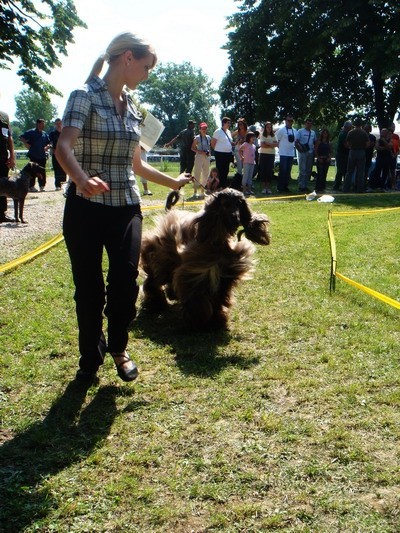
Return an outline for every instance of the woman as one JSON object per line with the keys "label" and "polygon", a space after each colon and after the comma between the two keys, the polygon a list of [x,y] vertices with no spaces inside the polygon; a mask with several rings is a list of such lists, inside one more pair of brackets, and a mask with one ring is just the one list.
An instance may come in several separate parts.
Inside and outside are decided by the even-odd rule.
{"label": "woman", "polygon": [[323,128],[320,133],[320,135],[315,147],[316,162],[317,170],[317,175],[315,187],[315,192],[324,192],[326,188],[327,175],[331,161],[332,155],[332,146],[330,140],[330,136],[329,132],[327,128]]}
{"label": "woman", "polygon": [[260,137],[259,162],[258,161],[259,167],[258,174],[262,183],[264,184],[264,189],[262,190],[262,194],[272,194],[271,187],[271,183],[274,176],[273,171],[275,160],[275,149],[278,145],[278,143],[274,133],[272,123],[267,121],[264,126],[263,132]]}
{"label": "woman", "polygon": [[232,135],[234,146],[234,153],[237,167],[237,173],[241,175],[243,174],[243,164],[239,152],[241,146],[245,141],[248,130],[248,126],[246,120],[243,118],[239,118],[237,125],[237,130],[234,131]]}
{"label": "woman", "polygon": [[214,149],[215,161],[219,176],[220,182],[220,186],[222,189],[227,187],[227,179],[229,172],[229,166],[233,159],[232,146],[233,141],[230,131],[231,119],[227,117],[222,117],[222,126],[214,132],[211,142],[211,147]]}
{"label": "woman", "polygon": [[[80,362],[76,378],[92,381],[108,350],[112,354],[120,379],[130,382],[137,377],[138,370],[126,351],[128,339],[127,329],[136,314],[135,304],[138,293],[137,278],[141,239],[142,215],[140,205],[140,195],[134,172],[150,181],[178,190],[191,179],[182,175],[174,179],[154,169],[142,160],[139,146],[141,118],[124,86],[132,90],[141,82],[147,80],[150,70],[156,65],[156,56],[150,45],[131,33],[124,33],[114,38],[107,50],[95,63],[84,88],[71,92],[63,120],[63,128],[56,148],[59,161],[72,181],[68,189],[63,222],[63,231],[72,266],[79,333]],[[107,251],[109,262],[106,291],[102,271],[103,248]],[[107,345],[102,329],[103,308],[108,320],[108,341]],[[105,60],[110,64],[103,78],[99,77]]]}
{"label": "woman", "polygon": [[208,125],[204,122],[199,124],[200,134],[195,137],[192,144],[192,151],[195,152],[194,173],[194,191],[195,197],[204,197],[201,191],[199,196],[197,190],[200,186],[202,191],[205,189],[209,173],[210,161],[211,137],[207,133]]}

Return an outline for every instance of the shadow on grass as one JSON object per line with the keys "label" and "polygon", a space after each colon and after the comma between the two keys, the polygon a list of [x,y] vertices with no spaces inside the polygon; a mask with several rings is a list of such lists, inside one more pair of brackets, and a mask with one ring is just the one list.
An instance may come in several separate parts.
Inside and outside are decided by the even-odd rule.
{"label": "shadow on grass", "polygon": [[390,193],[376,193],[354,194],[346,194],[342,193],[338,194],[333,194],[335,201],[332,205],[346,205],[350,206],[354,209],[374,209],[383,208],[400,207],[400,192]]}
{"label": "shadow on grass", "polygon": [[141,308],[131,328],[137,338],[145,338],[162,347],[169,346],[170,352],[174,355],[178,366],[184,375],[196,375],[200,377],[208,377],[216,375],[229,366],[235,366],[245,369],[259,364],[259,358],[235,353],[231,355],[220,354],[220,348],[229,344],[232,338],[229,330],[209,331],[203,331],[195,332],[187,330],[181,322],[178,304],[170,305],[162,314],[155,314]]}
{"label": "shadow on grass", "polygon": [[98,443],[105,439],[108,434],[117,412],[115,399],[120,389],[111,386],[99,388],[92,402],[81,410],[89,387],[74,380],[67,387],[61,397],[56,400],[43,422],[36,422],[25,431],[6,442],[0,448],[0,499],[1,503],[0,518],[0,531],[13,533],[24,530],[28,525],[45,516],[53,509],[58,507],[57,500],[46,486],[46,479],[74,463],[80,462],[88,456]]}

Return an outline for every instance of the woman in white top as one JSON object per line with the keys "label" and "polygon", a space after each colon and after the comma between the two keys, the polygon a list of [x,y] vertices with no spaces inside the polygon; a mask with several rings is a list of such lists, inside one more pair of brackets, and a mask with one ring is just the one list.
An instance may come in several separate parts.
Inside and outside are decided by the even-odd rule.
{"label": "woman in white top", "polygon": [[229,168],[230,164],[233,160],[232,142],[232,137],[229,129],[231,125],[231,119],[227,117],[223,117],[222,122],[222,127],[215,131],[211,140],[211,146],[214,150],[215,160],[216,165],[219,175],[221,189],[227,187],[227,180],[229,172]]}
{"label": "woman in white top", "polygon": [[[195,152],[194,173],[194,193],[196,197],[203,197],[203,192],[206,185],[209,173],[210,161],[211,137],[207,133],[208,125],[204,122],[199,124],[200,134],[194,138],[191,149]],[[201,189],[200,195],[198,195],[199,186]]]}
{"label": "woman in white top", "polygon": [[259,164],[259,174],[261,182],[265,185],[262,194],[272,194],[271,188],[271,184],[273,177],[273,170],[275,159],[275,149],[278,145],[278,143],[273,130],[273,126],[271,122],[266,122],[262,134],[260,135]]}

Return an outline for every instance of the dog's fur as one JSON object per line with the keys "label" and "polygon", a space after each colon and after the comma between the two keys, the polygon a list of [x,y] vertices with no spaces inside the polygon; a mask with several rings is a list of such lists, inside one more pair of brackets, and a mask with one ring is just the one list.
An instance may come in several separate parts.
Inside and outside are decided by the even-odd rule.
{"label": "dog's fur", "polygon": [[[228,312],[233,303],[232,289],[243,279],[248,279],[254,265],[252,257],[255,249],[251,241],[263,245],[269,244],[270,236],[268,231],[269,221],[265,215],[256,215],[252,213],[242,193],[232,189],[225,189],[207,198],[204,209],[197,213],[174,210],[159,218],[155,229],[144,235],[141,251],[141,266],[146,275],[143,286],[144,298],[143,306],[148,309],[158,311],[166,306],[167,299],[179,301],[186,326],[196,329],[217,329],[226,327],[228,320]],[[236,238],[235,234],[240,226],[244,226]],[[249,240],[239,240],[243,233]]]}
{"label": "dog's fur", "polygon": [[21,221],[22,223],[26,223],[23,217],[23,214],[25,199],[28,192],[31,178],[40,177],[42,173],[41,167],[37,163],[29,162],[21,171],[19,175],[16,179],[7,177],[0,177],[0,196],[5,196],[14,200],[14,214],[15,222]]}

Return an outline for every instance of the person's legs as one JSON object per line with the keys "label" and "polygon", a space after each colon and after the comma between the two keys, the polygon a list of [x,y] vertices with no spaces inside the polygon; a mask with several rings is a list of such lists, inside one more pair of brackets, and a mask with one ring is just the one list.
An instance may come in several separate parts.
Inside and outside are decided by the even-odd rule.
{"label": "person's legs", "polygon": [[346,173],[347,167],[348,157],[341,154],[339,154],[336,158],[336,174],[334,183],[333,188],[334,190],[339,191],[340,190],[342,185],[342,181]]}
{"label": "person's legs", "polygon": [[203,159],[202,168],[202,172],[201,183],[203,187],[203,192],[206,185],[209,174],[210,164],[210,160],[208,156],[204,156]]}
{"label": "person's legs", "polygon": [[264,188],[267,188],[267,167],[268,163],[267,162],[267,158],[268,154],[261,153],[259,154],[258,169],[258,176],[261,182],[264,186]]}
{"label": "person's legs", "polygon": [[[46,166],[47,162],[46,158],[41,159],[37,158],[32,158],[31,156],[30,161],[37,163],[41,167],[40,172],[40,177],[38,177],[38,181],[39,187],[42,191],[43,190],[46,184]],[[30,183],[30,188],[33,188],[35,185],[35,177],[32,177]]]}
{"label": "person's legs", "polygon": [[192,174],[192,172],[194,164],[195,157],[195,153],[190,147],[187,151],[186,160],[186,167],[185,171],[190,174]]}
{"label": "person's legs", "polygon": [[105,295],[102,265],[104,219],[102,215],[105,206],[93,203],[79,197],[70,195],[66,201],[63,224],[63,233],[70,258],[75,288],[75,298],[79,333],[80,369],[85,372],[94,373],[103,362],[106,349],[105,339],[102,330],[103,310],[105,302]]}
{"label": "person's legs", "polygon": [[357,193],[361,193],[365,192],[365,150],[357,150],[356,157],[356,170],[355,185],[355,189]]}
{"label": "person's legs", "polygon": [[235,147],[234,155],[235,157],[236,165],[236,169],[237,173],[242,175],[243,173],[243,163],[240,156],[239,151],[240,146],[237,144]]}
{"label": "person's legs", "polygon": [[[7,197],[3,196],[0,196],[0,221],[5,221],[6,217],[5,212],[6,214],[7,208]],[[1,161],[0,164],[0,177],[7,177],[9,174],[9,169],[5,162]]]}
{"label": "person's legs", "polygon": [[354,150],[350,150],[348,159],[346,175],[345,176],[343,188],[343,192],[350,192],[350,191],[352,187],[352,180],[354,172],[356,168],[356,157],[355,152]]}
{"label": "person's legs", "polygon": [[242,192],[245,193],[250,192],[251,182],[251,178],[253,170],[253,165],[246,163],[243,164],[242,173]]}
{"label": "person's legs", "polygon": [[108,317],[108,352],[121,354],[125,351],[128,340],[127,328],[136,315],[136,301],[138,294],[137,276],[141,242],[142,218],[140,206],[127,206],[123,208],[110,208],[114,211],[109,218],[108,228],[105,233],[105,246],[109,259],[109,267],[107,279],[107,301],[104,314]]}
{"label": "person's legs", "polygon": [[288,185],[290,180],[291,174],[291,170],[293,162],[293,157],[289,156],[280,156],[280,162],[278,182],[278,191],[283,192],[288,189]]}
{"label": "person's legs", "polygon": [[183,148],[180,152],[180,173],[184,173],[186,171],[187,161],[186,155],[187,153]]}
{"label": "person's legs", "polygon": [[232,155],[231,153],[219,152],[214,152],[215,157],[215,161],[219,176],[220,184],[220,188],[227,188],[227,179],[229,172],[229,166],[231,161]]}
{"label": "person's legs", "polygon": [[328,162],[326,161],[318,162],[318,159],[316,163],[317,172],[317,176],[315,186],[315,191],[317,192],[321,192],[325,190],[326,186],[326,181],[328,166]]}
{"label": "person's legs", "polygon": [[52,155],[52,165],[54,172],[54,181],[56,190],[61,188],[61,183],[66,181],[66,175],[64,171],[54,155]]}
{"label": "person's legs", "polygon": [[202,165],[201,159],[199,154],[195,154],[194,169],[194,173],[193,171],[194,179],[193,185],[194,189],[194,193],[197,194],[200,186],[201,167]]}

